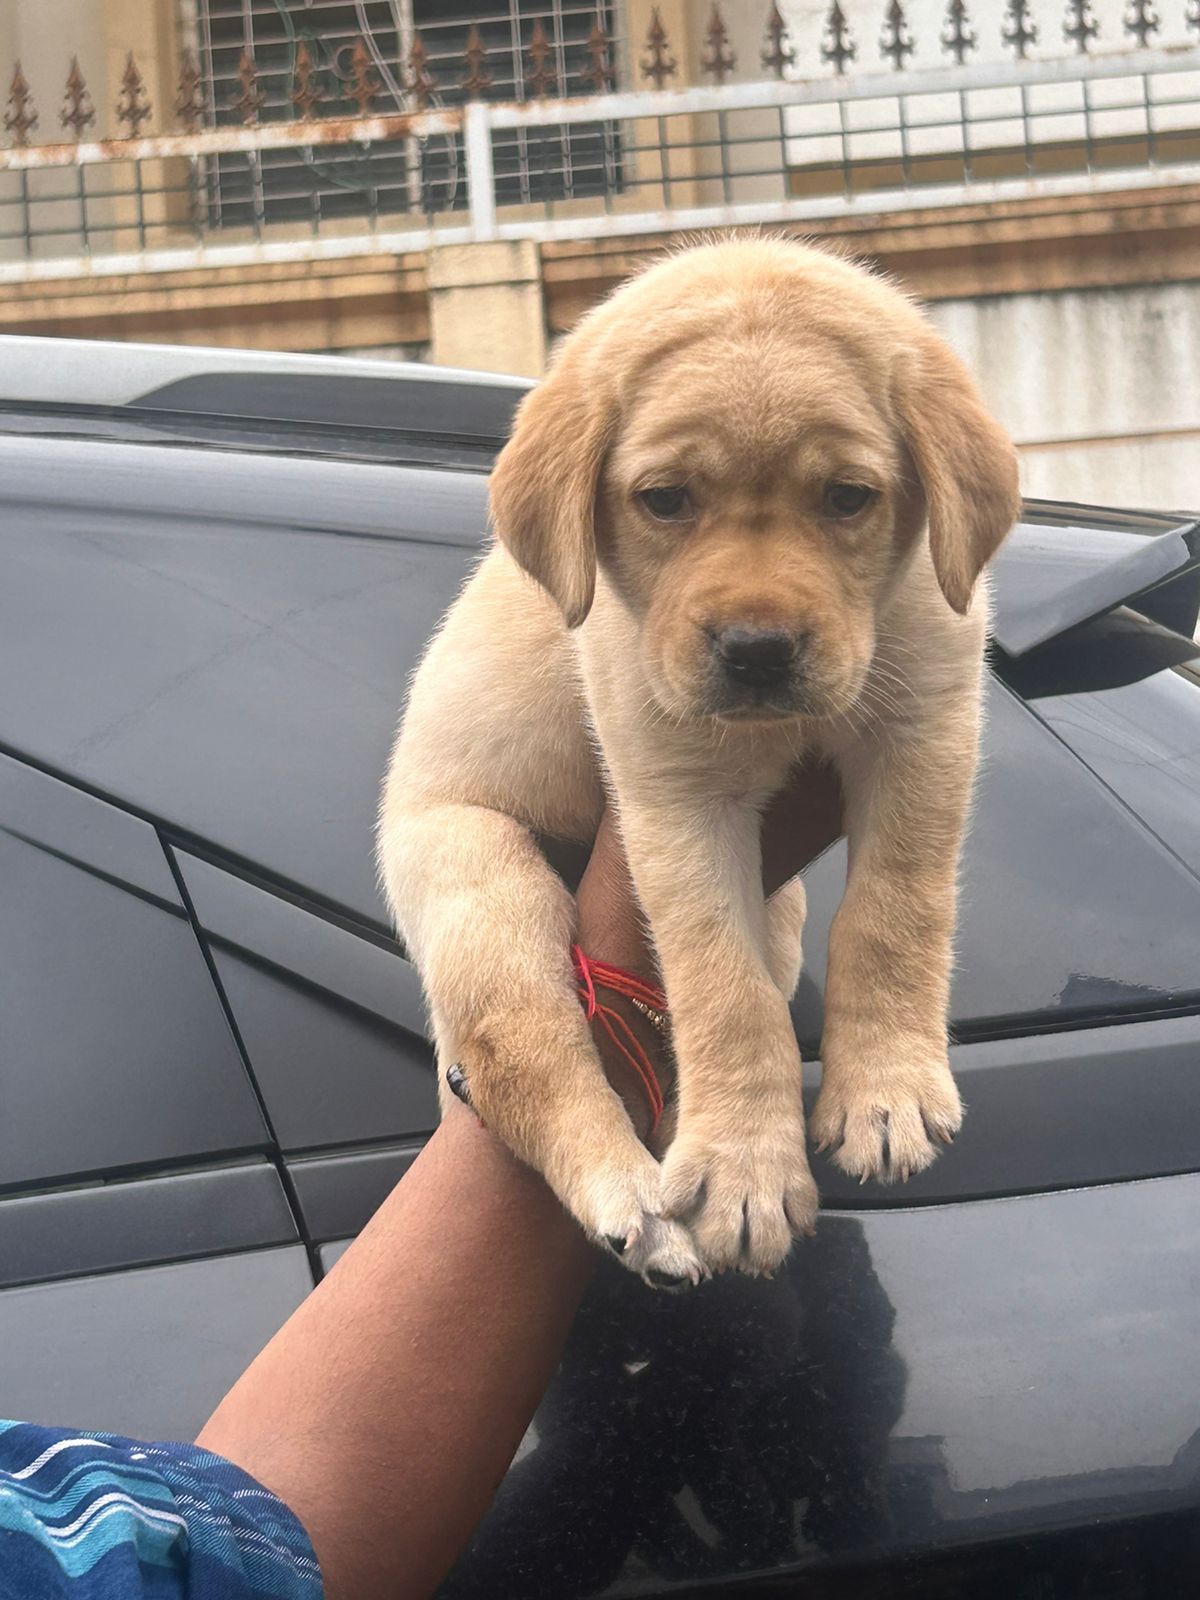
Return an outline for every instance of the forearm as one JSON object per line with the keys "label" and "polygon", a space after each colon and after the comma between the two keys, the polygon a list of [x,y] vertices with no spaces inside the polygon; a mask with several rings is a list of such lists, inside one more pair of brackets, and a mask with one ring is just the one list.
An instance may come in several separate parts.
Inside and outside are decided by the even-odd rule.
{"label": "forearm", "polygon": [[[454,1104],[414,1165],[334,1270],[263,1351],[211,1417],[199,1442],[239,1463],[291,1506],[313,1539],[330,1600],[414,1600],[432,1594],[481,1517],[513,1455],[556,1364],[595,1258],[591,1246],[539,1176],[519,1163],[464,1107]],[[580,939],[595,958],[629,966],[641,940],[640,917],[619,852],[598,846],[579,891]],[[647,1107],[631,1074],[614,1058],[612,1076],[640,1130],[648,1129]],[[643,1018],[632,1018],[648,1050],[655,1042]]]}
{"label": "forearm", "polygon": [[[219,1405],[199,1441],[241,1465],[289,1504],[307,1528],[322,1566],[328,1600],[418,1600],[435,1590],[488,1504],[555,1368],[595,1257],[586,1241],[539,1176],[524,1167],[464,1108],[454,1105],[409,1172],[331,1274],[294,1314]],[[615,831],[607,819],[579,892],[580,940],[590,956],[654,977],[654,958]],[[772,812],[778,847],[764,840],[764,860],[777,860],[780,883],[832,837],[828,812],[803,794]],[[630,1073],[608,1050],[610,1072],[640,1130],[648,1128],[647,1108]],[[657,1044],[651,1025],[631,1011],[628,1018],[649,1051]]]}
{"label": "forearm", "polygon": [[435,1588],[489,1503],[557,1362],[594,1259],[584,1237],[538,1176],[522,1166],[466,1110],[454,1105],[417,1161],[344,1258],[259,1356],[207,1424],[198,1442],[234,1460],[285,1500],[308,1529],[322,1567],[329,1600],[425,1597]]}

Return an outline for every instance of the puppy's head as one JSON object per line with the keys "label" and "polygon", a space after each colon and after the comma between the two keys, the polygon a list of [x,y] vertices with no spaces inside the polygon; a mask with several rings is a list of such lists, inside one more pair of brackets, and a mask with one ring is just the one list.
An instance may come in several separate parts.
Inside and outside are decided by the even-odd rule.
{"label": "puppy's head", "polygon": [[762,240],[703,246],[665,261],[625,287],[587,318],[564,344],[547,378],[525,401],[491,480],[496,531],[516,559],[557,601],[569,626],[579,626],[592,606],[598,561],[639,626],[644,667],[658,702],[676,714],[748,719],[837,715],[855,702],[874,652],[877,620],[895,580],[916,552],[924,529],[935,576],[950,607],[966,612],[976,579],[1017,516],[1016,454],[985,410],[964,368],[902,294],[843,260],[803,246]]}

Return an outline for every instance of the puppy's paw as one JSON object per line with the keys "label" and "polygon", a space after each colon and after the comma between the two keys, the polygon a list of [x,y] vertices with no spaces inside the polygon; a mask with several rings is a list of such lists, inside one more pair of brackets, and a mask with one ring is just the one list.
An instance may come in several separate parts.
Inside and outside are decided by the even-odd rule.
{"label": "puppy's paw", "polygon": [[661,1167],[644,1151],[629,1166],[617,1163],[590,1175],[585,1193],[568,1205],[594,1240],[612,1252],[624,1266],[655,1288],[680,1289],[699,1282],[705,1270],[687,1226],[663,1216]]}
{"label": "puppy's paw", "polygon": [[640,1275],[647,1284],[656,1289],[676,1291],[696,1286],[707,1273],[691,1234],[681,1222],[660,1216],[648,1216],[638,1237],[622,1256],[623,1263]]}
{"label": "puppy's paw", "polygon": [[863,1182],[872,1177],[884,1183],[903,1181],[930,1166],[942,1147],[952,1142],[962,1123],[963,1107],[944,1055],[933,1054],[913,1060],[898,1054],[885,1066],[874,1068],[848,1062],[826,1073],[810,1125],[817,1150],[827,1150],[836,1166]]}
{"label": "puppy's paw", "polygon": [[772,1127],[716,1137],[685,1128],[668,1151],[663,1170],[663,1197],[667,1216],[688,1223],[706,1269],[714,1273],[734,1267],[751,1274],[770,1274],[785,1260],[797,1235],[813,1233],[819,1197],[807,1163],[802,1119],[788,1119]]}

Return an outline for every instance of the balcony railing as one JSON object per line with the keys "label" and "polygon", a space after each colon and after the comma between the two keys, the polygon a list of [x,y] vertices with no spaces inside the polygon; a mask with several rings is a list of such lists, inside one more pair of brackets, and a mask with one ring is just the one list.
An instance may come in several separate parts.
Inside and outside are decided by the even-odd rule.
{"label": "balcony railing", "polygon": [[[340,94],[327,96],[315,77],[311,51],[295,51],[286,109],[276,87],[271,121],[254,59],[243,58],[236,121],[213,115],[210,86],[186,59],[171,119],[183,131],[151,132],[156,117],[131,56],[122,87],[119,136],[93,141],[94,112],[83,77],[73,68],[61,113],[70,141],[37,145],[33,91],[17,68],[4,121],[14,144],[0,152],[0,281],[363,255],[485,240],[568,239],[744,224],[816,221],[838,216],[1200,182],[1200,42],[1155,47],[1158,18],[1142,0],[1128,0],[1132,47],[1096,52],[1086,0],[1070,0],[1063,23],[1075,53],[1035,59],[1027,0],[1009,0],[1000,34],[1012,58],[971,61],[972,25],[962,0],[949,0],[941,42],[952,63],[915,72],[908,67],[908,24],[897,0],[887,5],[881,39],[888,70],[853,73],[849,28],[835,0],[826,25],[821,76],[800,76],[780,11],[771,6],[762,51],[763,81],[732,81],[731,53],[715,8],[701,63],[711,83],[672,89],[670,40],[653,30],[638,61],[648,87],[558,98],[544,31],[529,40],[522,81],[533,99],[484,99],[488,65],[469,35],[461,96],[441,104],[425,79],[419,34],[409,44],[401,108],[386,94],[365,39],[342,51]],[[610,40],[597,23],[586,49],[599,85],[614,83]],[[1180,22],[1200,36],[1200,0],[1187,0]]]}

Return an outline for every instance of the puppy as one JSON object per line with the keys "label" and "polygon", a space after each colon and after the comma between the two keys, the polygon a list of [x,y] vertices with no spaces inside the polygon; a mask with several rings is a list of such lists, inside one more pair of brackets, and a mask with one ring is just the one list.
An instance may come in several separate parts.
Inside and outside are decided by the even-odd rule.
{"label": "puppy", "polygon": [[[789,241],[755,239],[706,244],[660,262],[584,317],[522,408],[490,481],[496,541],[436,634],[413,685],[382,798],[378,856],[396,924],[426,984],[441,1071],[461,1062],[477,1112],[551,1187],[594,1239],[614,1246],[631,1269],[660,1284],[727,1268],[771,1272],[813,1222],[818,1201],[806,1154],[800,1059],[787,1005],[799,974],[804,895],[798,879],[763,902],[759,818],[798,760],[815,756],[835,764],[844,790],[850,874],[830,938],[822,1085],[811,1132],[847,1173],[890,1180],[924,1169],[962,1121],[945,1038],[957,863],[975,767],[986,601],[972,590],[1018,513],[1016,455],[964,369],[901,292],[842,259]],[[661,1167],[639,1142],[598,1061],[571,974],[574,900],[540,854],[533,833],[589,841],[607,796],[616,807],[638,896],[649,920],[669,1002],[678,1075],[678,1130]]]}

